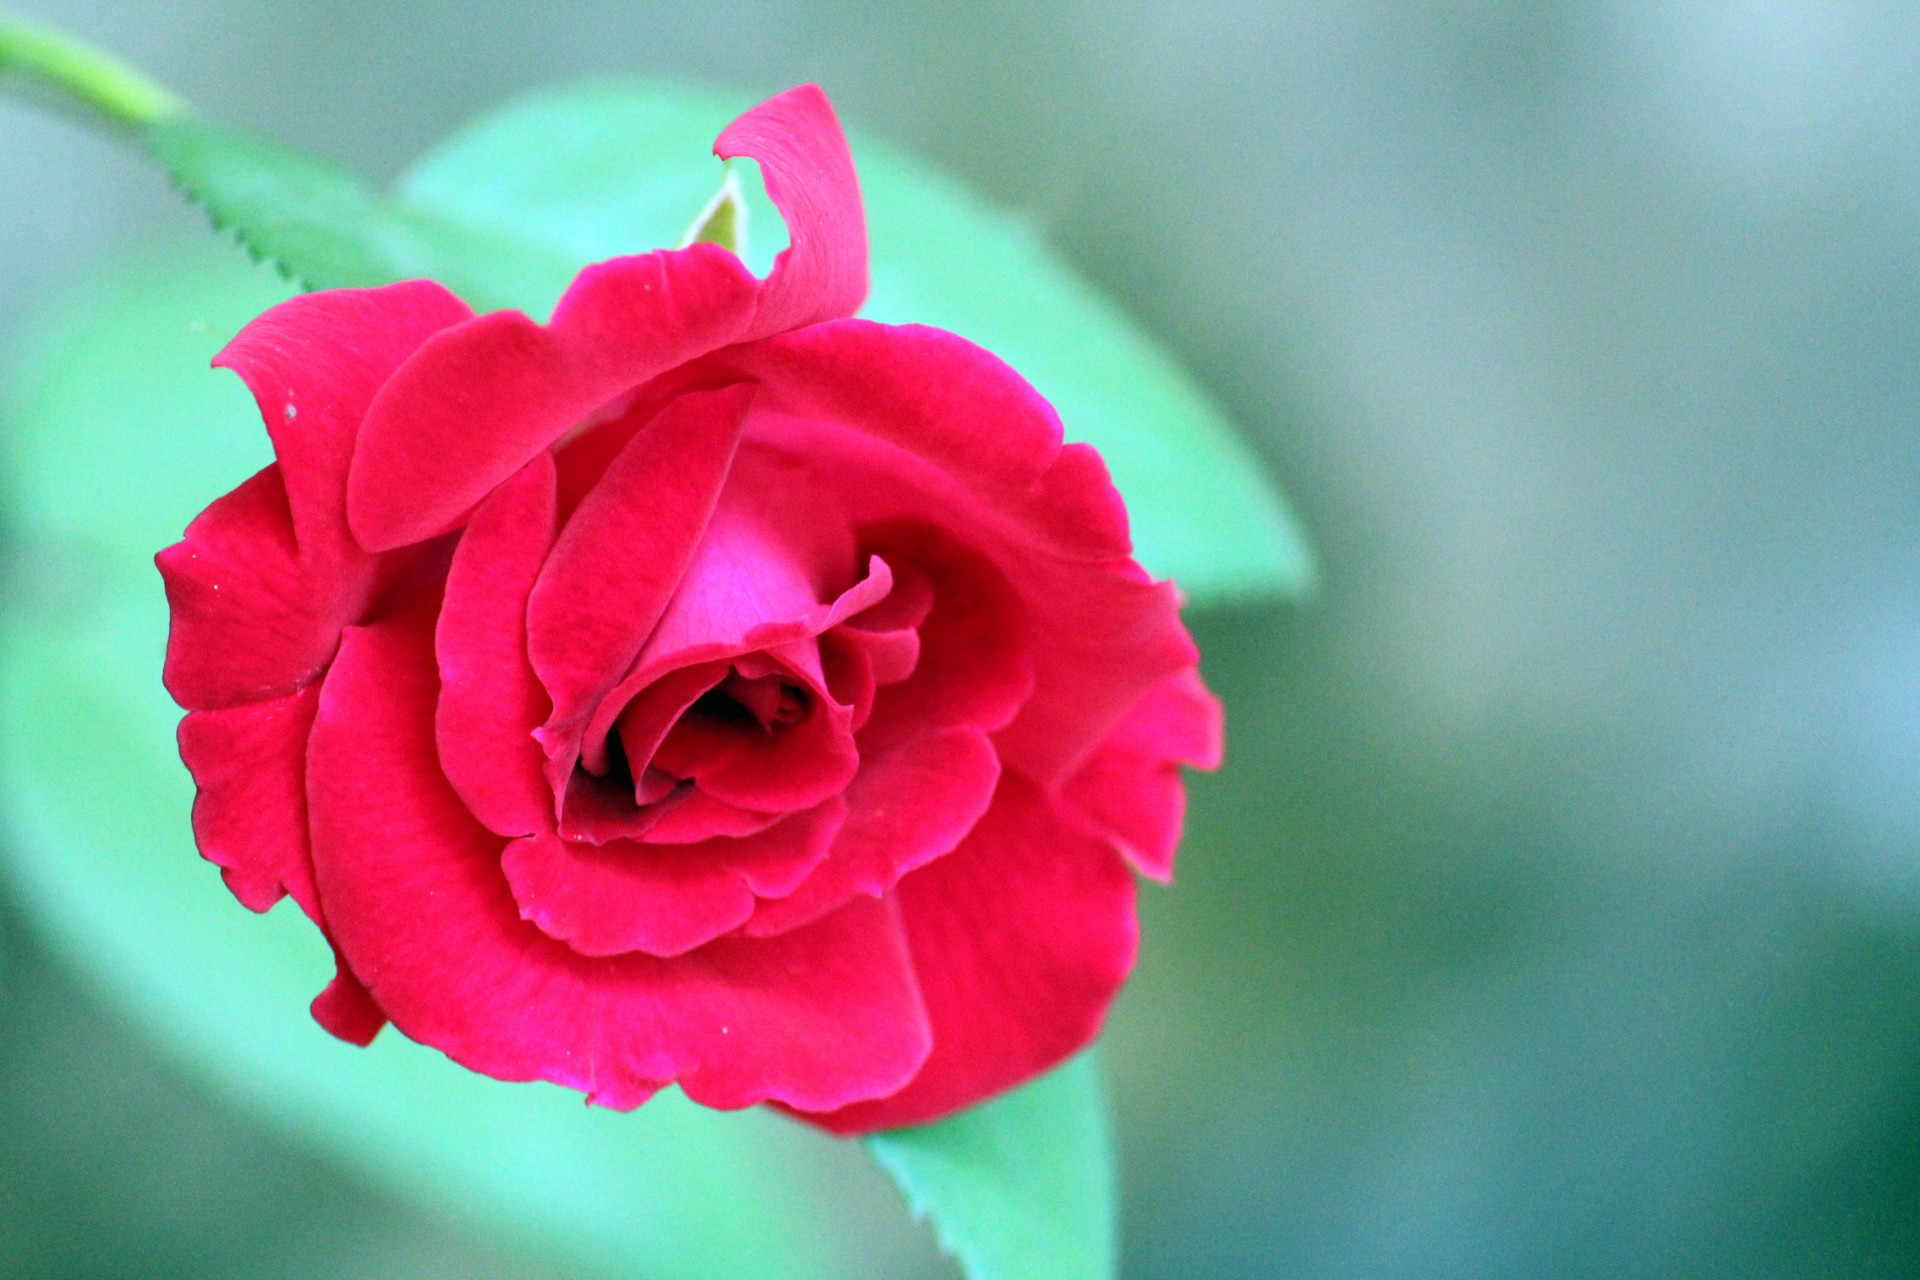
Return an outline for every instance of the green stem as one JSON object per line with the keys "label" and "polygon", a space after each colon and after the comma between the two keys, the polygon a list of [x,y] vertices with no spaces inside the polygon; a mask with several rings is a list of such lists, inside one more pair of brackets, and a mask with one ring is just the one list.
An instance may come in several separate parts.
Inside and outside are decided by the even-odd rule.
{"label": "green stem", "polygon": [[75,107],[122,130],[136,131],[152,123],[190,110],[182,99],[106,53],[60,32],[0,15],[0,87],[20,82],[28,89],[49,90],[62,105]]}

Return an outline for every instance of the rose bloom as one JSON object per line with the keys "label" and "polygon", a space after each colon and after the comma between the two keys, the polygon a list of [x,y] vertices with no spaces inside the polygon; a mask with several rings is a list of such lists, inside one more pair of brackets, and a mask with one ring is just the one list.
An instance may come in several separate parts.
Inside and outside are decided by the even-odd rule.
{"label": "rose bloom", "polygon": [[756,158],[791,241],[765,281],[711,243],[617,259],[584,269],[544,326],[513,310],[479,315],[429,280],[298,296],[252,321],[218,357],[256,396],[278,460],[208,507],[158,560],[173,615],[164,681],[185,711],[179,746],[197,784],[194,835],[240,901],[258,912],[289,893],[331,942],[338,968],[312,1013],[334,1035],[364,1045],[386,1022],[487,1076],[561,1083],[610,1108],[633,1108],[670,1082],[714,1108],[771,1102],[840,1134],[929,1121],[1033,1077],[1090,1042],[1136,954],[1133,869],[1168,877],[1184,805],[1179,764],[1217,764],[1221,723],[1169,583],[1154,583],[1131,558],[1126,511],[1094,449],[1066,443],[1052,407],[1000,359],[946,331],[851,319],[866,294],[866,228],[852,160],[826,97],[810,85],[771,99],[722,132],[715,153]]}

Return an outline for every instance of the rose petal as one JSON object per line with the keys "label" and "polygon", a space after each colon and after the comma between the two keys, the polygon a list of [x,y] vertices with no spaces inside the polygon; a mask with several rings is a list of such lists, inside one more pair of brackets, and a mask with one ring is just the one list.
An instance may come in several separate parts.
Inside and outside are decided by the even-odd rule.
{"label": "rose petal", "polygon": [[645,661],[657,663],[685,650],[710,646],[745,646],[756,629],[806,619],[853,587],[859,563],[852,526],[836,495],[803,463],[761,447],[742,447],[696,550],[646,645]]}
{"label": "rose petal", "polygon": [[832,634],[835,641],[859,649],[874,685],[896,684],[910,677],[921,658],[920,629],[935,604],[933,588],[926,575],[909,562],[903,561],[895,571],[893,587],[886,599],[840,625]]}
{"label": "rose petal", "polygon": [[[868,576],[826,604],[817,603],[820,577],[805,571],[808,556],[759,543],[758,520],[717,520],[699,559],[632,673],[607,695],[581,735],[580,761],[591,772],[604,772],[600,744],[610,730],[617,733],[642,789],[651,770],[694,782],[694,790],[668,827],[671,841],[702,839],[734,830],[730,816],[743,812],[770,817],[814,806],[840,791],[859,766],[851,708],[832,699],[814,636],[871,607],[891,588],[891,569],[877,557],[870,559]],[[726,723],[703,711],[705,695],[726,689],[728,682],[789,685],[806,704],[804,717],[779,727]],[[549,776],[556,776],[564,755],[550,754]],[[769,493],[762,517],[784,505]],[[701,633],[712,637],[690,647],[679,646]],[[564,741],[555,735],[549,742],[550,753]]]}
{"label": "rose petal", "polygon": [[[644,772],[665,740],[686,712],[700,697],[725,678],[729,664],[722,660],[695,664],[668,672],[635,694],[613,724],[630,771],[635,775],[637,796],[644,803],[653,797],[640,794],[647,785]],[[607,738],[590,736],[583,745],[582,762],[592,772],[605,773],[608,767]]]}
{"label": "rose petal", "polygon": [[[606,736],[617,731],[631,770],[647,770],[692,703],[725,678],[729,667],[744,671],[752,663],[797,677],[815,701],[808,721],[765,743],[708,743],[708,748],[735,747],[727,761],[708,749],[699,789],[656,828],[651,817],[627,830],[596,822],[593,831],[678,842],[754,832],[786,812],[810,807],[842,788],[859,764],[848,707],[832,700],[814,637],[877,603],[893,585],[893,575],[881,557],[868,561],[868,574],[829,604],[815,604],[791,621],[758,623],[752,607],[736,612],[746,634],[674,651],[670,632],[665,656],[659,656],[661,625],[629,675],[599,702],[599,709],[578,735],[541,730],[549,756],[549,777],[561,777],[568,741],[579,742],[578,757],[589,773],[606,773]],[[583,825],[575,825],[581,839],[602,839]],[[685,770],[689,757],[671,761]],[[804,588],[792,606],[810,597]],[[635,778],[645,788],[645,772]]]}
{"label": "rose petal", "polygon": [[1193,660],[1168,589],[1153,585],[1130,560],[1124,508],[1097,454],[1082,444],[1062,446],[1057,415],[1022,379],[993,355],[940,329],[836,321],[739,348],[717,359],[715,368],[764,381],[750,434],[832,463],[857,520],[922,518],[935,509],[944,528],[961,529],[999,565],[1036,617],[1040,696],[1010,743],[1022,766],[1048,782],[1070,770],[1147,683]]}
{"label": "rose petal", "polygon": [[720,134],[713,151],[722,158],[751,157],[759,162],[767,191],[787,225],[790,246],[780,254],[764,285],[747,340],[854,314],[866,298],[868,251],[863,207],[854,164],[843,133],[826,95],[816,85],[804,85],[780,94],[745,113]]}
{"label": "rose petal", "polygon": [[472,316],[464,304],[436,283],[416,281],[373,289],[339,290],[303,295],[274,307],[247,325],[215,359],[215,365],[234,369],[253,392],[280,461],[214,504],[189,526],[185,539],[158,556],[174,618],[167,663],[166,687],[183,706],[197,709],[282,696],[314,677],[330,658],[342,627],[360,619],[378,594],[412,567],[408,561],[385,562],[367,554],[350,536],[344,516],[348,469],[370,403],[395,370],[433,336]]}
{"label": "rose petal", "polygon": [[664,794],[650,796],[646,805],[636,804],[634,788],[622,779],[595,776],[577,768],[568,779],[561,801],[557,832],[563,839],[597,845],[636,839],[648,833],[667,815],[694,797],[690,786],[668,788]]}
{"label": "rose petal", "polygon": [[884,599],[848,618],[842,625],[844,629],[875,637],[916,630],[926,621],[936,603],[934,589],[926,575],[910,563],[904,563],[894,570],[892,588]]}
{"label": "rose petal", "polygon": [[528,652],[554,707],[543,737],[550,760],[562,760],[569,770],[584,719],[632,665],[682,580],[712,516],[732,459],[753,387],[741,386],[679,398],[633,439],[567,523],[533,589],[528,608]]}
{"label": "rose petal", "polygon": [[930,520],[963,536],[998,566],[1032,616],[1035,693],[999,740],[1004,761],[1049,786],[1072,771],[1148,684],[1197,660],[1180,620],[1172,586],[1153,583],[1131,559],[1125,509],[1098,455],[1085,445],[1062,445],[1059,420],[1049,404],[998,357],[942,330],[841,319],[723,352],[708,373],[757,378],[763,384],[748,435],[789,448],[837,476],[855,521]]}
{"label": "rose petal", "polygon": [[363,1047],[369,1044],[386,1024],[385,1014],[353,972],[335,945],[333,949],[337,974],[311,1003],[310,1014],[323,1028],[341,1040]]}
{"label": "rose petal", "polygon": [[772,935],[804,924],[858,894],[882,895],[906,874],[955,848],[989,808],[1001,769],[987,734],[976,729],[959,728],[928,735],[868,760],[846,794],[849,815],[821,866],[789,895],[761,904],[744,930],[750,936]]}
{"label": "rose petal", "polygon": [[788,664],[815,687],[824,687],[825,678],[813,640],[884,597],[891,587],[891,569],[877,556],[869,559],[867,576],[839,595],[831,604],[814,607],[801,616],[785,621],[767,621],[754,626],[744,635],[730,640],[713,640],[661,653],[651,641],[630,674],[609,692],[588,724],[585,736],[588,741],[598,740],[641,692],[670,673],[702,664],[736,660],[765,651],[785,655]]}
{"label": "rose petal", "polygon": [[502,864],[522,914],[548,934],[586,955],[615,955],[638,951],[664,958],[681,954],[739,926],[753,911],[756,894],[788,892],[820,862],[845,816],[846,805],[838,797],[751,836],[692,844],[663,844],[616,841],[594,846],[545,836],[509,843]]}
{"label": "rose petal", "polygon": [[526,655],[528,600],[555,537],[555,475],[550,455],[541,454],[505,483],[479,508],[454,553],[436,631],[436,653],[442,687],[435,722],[440,761],[451,784],[481,822],[500,835],[523,835],[552,828],[554,801],[544,773],[545,755],[532,735],[549,715],[550,702]]}
{"label": "rose petal", "polygon": [[755,898],[745,879],[726,866],[686,854],[686,847],[647,845],[627,840],[592,846],[548,835],[515,840],[506,845],[501,864],[523,918],[584,956],[610,956],[636,952],[662,957],[678,956],[737,927],[752,914]]}
{"label": "rose petal", "polygon": [[870,716],[877,687],[871,654],[861,645],[844,641],[844,631],[837,629],[820,638],[818,645],[821,666],[826,685],[834,700],[852,709],[850,725],[857,737]]}
{"label": "rose petal", "polygon": [[687,856],[716,860],[739,873],[758,897],[776,897],[792,892],[822,862],[849,813],[844,798],[837,796],[824,803],[789,816],[757,833],[680,845],[654,841],[664,847],[683,849]]}
{"label": "rose petal", "polygon": [[876,1101],[803,1118],[839,1134],[851,1134],[925,1122],[1024,1082],[1064,1060],[1095,1038],[1110,1001],[1132,966],[1137,942],[1133,880],[1120,857],[1092,832],[1058,814],[1046,796],[1015,775],[1007,775],[990,810],[958,849],[901,881],[891,896],[899,900],[934,1031],[934,1046],[925,1066],[904,1089]]}
{"label": "rose petal", "polygon": [[[181,754],[198,787],[191,815],[196,843],[203,856],[220,866],[228,887],[247,908],[263,913],[286,894],[326,935],[326,926],[317,897],[309,849],[305,776],[307,749],[319,697],[318,683],[278,700],[188,713],[178,729]],[[312,1003],[312,1015],[330,1034],[359,1045],[369,1044],[386,1020],[335,948],[336,976]]]}
{"label": "rose petal", "polygon": [[791,672],[759,678],[764,682],[792,683],[808,704],[799,721],[765,730],[758,725],[719,720],[702,712],[703,703],[694,704],[662,743],[653,762],[677,777],[692,779],[698,792],[736,807],[768,812],[790,812],[819,804],[842,791],[860,767],[860,752],[853,739],[850,709],[830,700],[819,677],[806,679]]}
{"label": "rose petal", "polygon": [[371,403],[395,370],[437,332],[472,319],[473,311],[439,284],[423,279],[376,288],[329,290],[299,295],[268,310],[241,330],[212,362],[239,374],[256,399],[285,478],[294,529],[303,559],[310,563],[355,551],[345,521],[347,478],[355,443]]}
{"label": "rose petal", "polygon": [[872,715],[860,734],[865,750],[880,749],[945,726],[968,726],[998,731],[1012,721],[1035,691],[1032,613],[1017,597],[1000,571],[981,555],[958,544],[953,537],[923,523],[883,525],[867,531],[867,540],[885,559],[928,584],[932,607],[916,628],[918,655],[908,678],[877,690]]}
{"label": "rose petal", "polygon": [[789,818],[789,814],[747,810],[721,801],[696,789],[688,788],[683,801],[670,809],[646,830],[644,838],[653,842],[668,844],[689,844],[724,838],[736,838],[756,835]]}
{"label": "rose petal", "polygon": [[436,335],[395,372],[369,409],[352,459],[346,508],[355,534],[363,545],[378,551],[423,540],[454,528],[488,492],[609,402],[657,375],[736,340],[753,316],[760,285],[732,253],[716,245],[696,244],[686,249],[619,258],[584,269],[561,300],[547,327],[511,310],[486,314]]}
{"label": "rose petal", "polygon": [[198,788],[191,815],[194,834],[201,855],[220,867],[228,888],[250,911],[263,912],[290,892],[310,917],[318,912],[308,848],[305,767],[308,740],[318,699],[318,685],[310,685],[286,697],[213,710],[192,711],[182,719],[178,734],[181,755]]}
{"label": "rose petal", "polygon": [[1169,882],[1185,809],[1185,790],[1180,767],[1182,763],[1205,769],[1217,768],[1221,757],[1222,712],[1218,701],[1205,689],[1196,670],[1189,669],[1167,676],[1149,688],[1062,787],[1061,794],[1115,841],[1136,869],[1160,882]]}
{"label": "rose petal", "polygon": [[1024,598],[1048,598],[1051,607],[1036,617],[1034,651],[1036,658],[1035,691],[1012,723],[995,737],[1003,761],[1042,785],[1055,783],[1068,775],[1146,689],[1166,674],[1194,666],[1200,656],[1179,617],[1179,596],[1171,582],[1153,582],[1128,560],[1093,572],[1070,572],[1035,564],[1019,583]]}
{"label": "rose petal", "polygon": [[184,539],[156,556],[172,616],[162,682],[181,706],[198,711],[282,698],[312,681],[332,658],[342,627],[360,619],[379,587],[367,561],[343,573],[312,574],[299,558],[280,468],[275,463],[216,500],[188,526]]}
{"label": "rose petal", "polygon": [[322,693],[310,754],[314,855],[321,900],[341,949],[397,1028],[471,1068],[503,1080],[545,1079],[587,1091],[591,1102],[628,1109],[675,1079],[696,1102],[732,1109],[771,1099],[818,1111],[889,1094],[916,1071],[928,1052],[929,1034],[898,921],[888,902],[864,899],[776,940],[719,940],[675,959],[582,957],[521,919],[498,862],[504,842],[476,823],[439,772],[431,727],[436,689],[430,618],[403,616],[349,631]]}
{"label": "rose petal", "polygon": [[912,478],[907,486],[854,487],[863,496],[928,512],[932,503],[952,502],[952,516],[982,521],[1045,552],[1075,559],[1100,560],[1129,554],[1124,506],[1112,490],[1049,481],[1048,473],[1064,457],[1073,481],[1085,479],[1088,449],[1065,449],[1058,413],[1017,372],[989,352],[948,331],[918,325],[886,325],[864,320],[837,320],[738,347],[715,359],[716,367],[766,384],[756,407],[756,427],[768,440],[793,440],[792,451],[811,460],[848,454],[893,467]]}

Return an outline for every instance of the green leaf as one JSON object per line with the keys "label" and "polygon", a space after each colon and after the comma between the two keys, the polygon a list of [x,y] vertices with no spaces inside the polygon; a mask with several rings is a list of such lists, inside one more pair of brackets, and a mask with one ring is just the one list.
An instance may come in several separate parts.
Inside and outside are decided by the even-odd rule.
{"label": "green leaf", "polygon": [[159,120],[142,131],[146,144],[187,196],[207,209],[216,228],[231,231],[256,260],[268,261],[306,288],[364,287],[423,277],[440,280],[481,310],[516,305],[520,299],[555,297],[581,264],[539,242],[440,221],[383,199],[357,176],[318,157],[198,117],[182,115]]}
{"label": "green leaf", "polygon": [[940,1245],[959,1260],[972,1280],[1108,1280],[1116,1274],[1115,1192],[1111,1146],[1095,1058],[1090,1052],[1015,1092],[935,1124],[879,1134],[865,1140],[875,1159],[898,1182],[915,1213],[930,1218]]}
{"label": "green leaf", "polygon": [[[710,203],[717,175],[711,140],[751,100],[682,87],[602,84],[535,96],[487,115],[425,158],[386,200],[334,166],[243,134],[186,117],[163,121],[147,131],[151,147],[184,187],[250,248],[310,286],[364,285],[417,276],[439,278],[478,307],[511,306],[545,316],[577,267],[605,258],[683,243],[690,215],[699,229],[736,206]],[[1129,505],[1139,557],[1156,574],[1172,576],[1196,602],[1217,603],[1300,592],[1313,580],[1313,562],[1302,535],[1260,464],[1214,404],[1170,356],[1048,249],[1028,225],[991,209],[926,165],[858,135],[853,142],[866,200],[872,248],[871,318],[944,326],[994,351],[1022,373],[1059,408],[1069,436],[1098,446]],[[759,235],[746,261],[763,274],[784,242],[784,228],[755,181],[737,210],[781,234]]]}
{"label": "green leaf", "polygon": [[36,348],[0,425],[8,455],[9,559],[0,655],[0,862],[25,919],[107,997],[202,1075],[271,1123],[332,1153],[413,1200],[596,1274],[657,1277],[805,1277],[861,1271],[860,1240],[833,1201],[858,1166],[857,1153],[768,1112],[716,1114],[668,1093],[631,1115],[584,1107],[576,1093],[545,1085],[502,1084],[465,1071],[388,1029],[367,1051],[336,1042],[311,1021],[306,1006],[332,972],[326,944],[289,902],[260,917],[241,909],[193,847],[188,815],[193,790],[172,742],[177,713],[158,683],[168,614],[152,558],[204,504],[268,460],[266,438],[240,381],[206,363],[240,323],[287,293],[281,281],[212,248],[90,288],[85,305]]}

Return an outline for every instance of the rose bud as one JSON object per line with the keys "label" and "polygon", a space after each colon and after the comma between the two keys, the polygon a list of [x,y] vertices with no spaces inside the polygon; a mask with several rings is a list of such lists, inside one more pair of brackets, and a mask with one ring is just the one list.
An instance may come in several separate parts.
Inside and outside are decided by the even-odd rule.
{"label": "rose bud", "polygon": [[714,1108],[772,1102],[842,1134],[928,1121],[1027,1080],[1089,1044],[1136,953],[1133,870],[1168,878],[1183,811],[1180,767],[1218,763],[1221,713],[1201,683],[1172,584],[1153,582],[1132,558],[1125,510],[1096,451],[1064,440],[1052,407],[1000,359],[946,331],[854,320],[867,288],[865,220],[852,160],[826,97],[810,85],[773,98],[724,130],[715,153],[756,159],[791,240],[764,281],[717,243],[619,258],[582,270],[544,326],[512,310],[479,315],[432,281],[297,296],[251,322],[218,357],[255,395],[278,460],[208,507],[158,560],[172,612],[165,685],[185,710],[180,750],[197,784],[194,835],[243,905],[262,911],[288,893],[331,942],[339,968],[312,1011],[335,1036],[366,1044],[385,1023],[487,1076],[561,1083],[608,1107],[632,1108],[669,1083]]}

